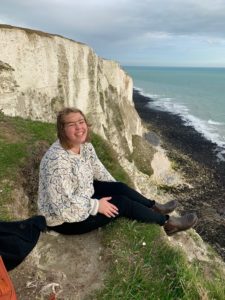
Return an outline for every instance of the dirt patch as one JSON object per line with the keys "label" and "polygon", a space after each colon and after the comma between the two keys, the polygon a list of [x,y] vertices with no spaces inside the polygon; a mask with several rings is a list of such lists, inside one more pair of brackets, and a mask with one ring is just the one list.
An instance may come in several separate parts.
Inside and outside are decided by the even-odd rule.
{"label": "dirt patch", "polygon": [[10,124],[3,122],[5,121],[0,121],[0,139],[2,139],[6,142],[11,143],[16,143],[22,140],[20,139],[23,138],[20,134],[18,134],[15,128]]}
{"label": "dirt patch", "polygon": [[38,141],[33,145],[28,148],[29,156],[24,166],[21,170],[21,178],[23,178],[22,186],[29,200],[28,202],[28,206],[29,214],[36,214],[37,212],[37,206],[38,188],[39,172],[39,168],[40,162],[44,154],[47,150],[49,148],[49,144],[47,142],[43,141]]}
{"label": "dirt patch", "polygon": [[9,211],[13,219],[17,220],[21,220],[25,219],[29,217],[29,213],[27,208],[28,206],[29,200],[22,187],[22,186],[19,185],[15,187],[14,185],[16,184],[12,183],[12,190],[10,194],[10,200],[7,204],[7,211]]}
{"label": "dirt patch", "polygon": [[97,230],[87,234],[74,236],[66,236],[58,234],[54,234],[50,232],[42,234],[36,247],[23,263],[9,273],[13,282],[19,299],[23,300],[48,299],[52,293],[55,293],[57,300],[68,300],[83,299],[97,289],[102,287],[108,265],[107,262],[102,259],[101,230]]}

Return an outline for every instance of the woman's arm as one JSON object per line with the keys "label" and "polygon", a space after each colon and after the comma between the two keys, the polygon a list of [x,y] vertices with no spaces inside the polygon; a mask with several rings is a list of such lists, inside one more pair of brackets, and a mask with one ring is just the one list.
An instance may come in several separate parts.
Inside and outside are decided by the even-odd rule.
{"label": "woman's arm", "polygon": [[113,177],[108,171],[99,159],[92,144],[88,144],[88,148],[90,152],[90,155],[93,172],[94,178],[95,180],[113,182],[111,181],[115,182],[116,181]]}
{"label": "woman's arm", "polygon": [[72,173],[70,160],[62,157],[57,159],[47,159],[41,163],[40,170],[39,193],[39,202],[38,204],[40,212],[47,217],[60,219],[64,222],[77,222],[85,220],[89,215],[95,215],[98,211],[99,203],[97,199],[91,199],[90,196],[83,191],[79,194],[79,189],[78,182],[76,182],[76,176]]}

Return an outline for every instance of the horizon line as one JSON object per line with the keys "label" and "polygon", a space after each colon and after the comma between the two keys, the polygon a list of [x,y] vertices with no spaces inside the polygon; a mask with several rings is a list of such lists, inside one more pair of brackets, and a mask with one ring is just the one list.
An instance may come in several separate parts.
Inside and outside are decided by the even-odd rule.
{"label": "horizon line", "polygon": [[225,67],[225,66],[187,66],[183,65],[179,66],[171,65],[170,66],[166,65],[162,66],[163,65],[130,65],[132,64],[127,65],[121,64],[122,67],[145,67],[166,68],[217,68],[224,69]]}

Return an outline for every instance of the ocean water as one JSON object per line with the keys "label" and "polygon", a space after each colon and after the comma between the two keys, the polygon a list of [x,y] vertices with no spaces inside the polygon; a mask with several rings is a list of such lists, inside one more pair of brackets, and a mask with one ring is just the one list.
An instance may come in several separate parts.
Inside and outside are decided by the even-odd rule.
{"label": "ocean water", "polygon": [[225,160],[225,68],[207,68],[163,67],[123,67],[126,72],[133,78],[134,84],[134,88],[138,89],[143,95],[150,97],[153,101],[148,104],[156,109],[165,110],[178,115],[184,120],[186,124],[191,125],[198,131],[202,133],[207,139],[218,145],[217,154],[220,159]]}

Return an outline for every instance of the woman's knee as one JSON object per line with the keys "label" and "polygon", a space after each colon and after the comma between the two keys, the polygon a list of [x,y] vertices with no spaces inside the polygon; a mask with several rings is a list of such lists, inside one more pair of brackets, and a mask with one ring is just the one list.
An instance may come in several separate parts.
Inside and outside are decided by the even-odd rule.
{"label": "woman's knee", "polygon": [[127,186],[128,185],[122,182],[117,182],[117,183],[116,187],[121,194],[126,194],[127,191],[129,187]]}
{"label": "woman's knee", "polygon": [[119,214],[122,214],[123,215],[126,209],[130,206],[130,202],[131,202],[126,196],[120,195],[113,195],[111,200],[109,201],[113,204],[118,208],[119,212]]}

